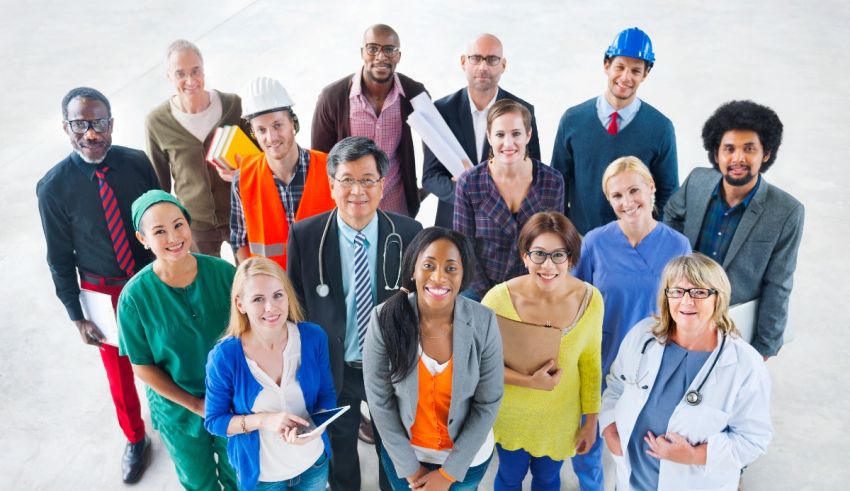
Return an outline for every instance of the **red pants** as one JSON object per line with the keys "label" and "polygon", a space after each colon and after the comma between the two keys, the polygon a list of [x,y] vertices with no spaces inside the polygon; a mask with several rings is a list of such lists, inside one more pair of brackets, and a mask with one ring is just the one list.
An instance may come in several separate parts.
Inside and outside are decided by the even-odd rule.
{"label": "red pants", "polygon": [[[120,355],[117,347],[104,343],[99,350],[109,383],[111,395],[115,406],[119,424],[128,441],[134,443],[141,441],[144,437],[145,433],[144,423],[141,417],[140,404],[134,381],[134,374],[128,358]],[[82,288],[110,295],[112,299],[113,308],[116,308],[119,295],[123,287],[118,285],[93,284],[85,281],[81,281]]]}

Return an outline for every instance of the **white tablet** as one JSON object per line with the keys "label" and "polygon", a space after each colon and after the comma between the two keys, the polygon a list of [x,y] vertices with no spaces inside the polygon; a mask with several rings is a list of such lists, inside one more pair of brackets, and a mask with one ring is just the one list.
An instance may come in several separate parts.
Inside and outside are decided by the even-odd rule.
{"label": "white tablet", "polygon": [[350,405],[320,411],[310,414],[310,419],[312,420],[312,424],[301,431],[304,431],[297,436],[300,438],[305,438],[311,436],[316,433],[324,430],[328,425],[350,409]]}

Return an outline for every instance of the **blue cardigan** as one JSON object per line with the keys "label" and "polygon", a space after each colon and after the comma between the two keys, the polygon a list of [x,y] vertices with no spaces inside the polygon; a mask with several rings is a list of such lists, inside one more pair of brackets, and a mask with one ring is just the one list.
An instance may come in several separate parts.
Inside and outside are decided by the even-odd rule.
{"label": "blue cardigan", "polygon": [[[252,414],[251,407],[262,388],[251,373],[245,358],[241,342],[238,338],[228,337],[218,342],[209,354],[206,371],[205,427],[210,433],[228,438],[227,452],[230,463],[237,472],[240,489],[251,491],[255,489],[259,476],[259,431],[244,434],[227,435],[227,427],[234,416]],[[336,407],[336,398],[329,363],[327,336],[323,329],[315,323],[301,322],[298,326],[301,339],[301,363],[295,375],[302,390],[308,412],[312,413],[321,409],[330,409]],[[326,432],[322,436],[326,452],[330,455],[330,443]]]}

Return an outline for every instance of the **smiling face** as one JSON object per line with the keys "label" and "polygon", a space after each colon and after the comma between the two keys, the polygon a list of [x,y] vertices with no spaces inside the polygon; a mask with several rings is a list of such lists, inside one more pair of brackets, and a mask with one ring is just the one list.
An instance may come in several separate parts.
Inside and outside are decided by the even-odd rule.
{"label": "smiling face", "polygon": [[[111,134],[114,125],[111,119],[105,132],[99,133],[90,125],[86,133],[80,134],[72,132],[68,123],[63,122],[63,127],[70,140],[72,146],[77,154],[86,162],[92,164],[99,164],[104,160],[112,142]],[[90,121],[101,119],[107,119],[111,117],[108,108],[101,101],[81,97],[77,97],[68,102],[67,115],[67,121],[85,120]]]}
{"label": "smiling face", "polygon": [[172,52],[169,58],[168,78],[175,88],[179,97],[190,99],[204,94],[205,79],[202,59],[192,49],[184,49],[178,51]]}
{"label": "smiling face", "polygon": [[[681,298],[668,298],[669,311],[677,329],[693,333],[703,329],[709,329],[713,324],[713,319],[717,298],[715,294],[703,299],[695,299],[691,298],[690,294],[686,294]],[[684,279],[680,279],[671,283],[667,288],[678,288],[687,289],[697,287]]]}
{"label": "smiling face", "polygon": [[[547,257],[543,264],[535,264],[529,257],[528,253],[524,253],[522,259],[530,277],[537,287],[544,291],[556,289],[561,285],[563,280],[570,275],[571,260],[569,258],[564,262],[560,264],[555,264],[551,257]],[[546,232],[534,239],[529,247],[529,251],[541,251],[547,253],[559,252],[567,253],[567,247],[561,237],[554,233],[550,232]]]}
{"label": "smiling face", "polygon": [[770,158],[770,154],[765,154],[758,134],[751,130],[731,130],[724,133],[717,151],[716,158],[719,170],[723,174],[725,182],[732,186],[753,188],[762,165]]}
{"label": "smiling face", "polygon": [[247,316],[252,329],[257,329],[265,332],[278,330],[284,327],[289,313],[289,300],[282,283],[279,279],[273,276],[262,274],[256,274],[245,281],[241,294],[236,298],[236,306],[239,312]]}
{"label": "smiling face", "polygon": [[463,278],[463,267],[460,252],[453,242],[447,239],[439,239],[429,244],[418,257],[416,262],[413,276],[417,290],[420,309],[438,309],[453,308],[455,300],[460,291]]}
{"label": "smiling face", "polygon": [[140,220],[140,232],[136,232],[136,236],[145,246],[149,247],[158,260],[169,262],[179,261],[190,254],[190,246],[192,242],[192,234],[189,224],[180,208],[172,203],[160,202],[147,209]]}
{"label": "smiling face", "polygon": [[364,35],[363,46],[361,49],[361,56],[364,62],[363,69],[363,76],[369,80],[376,83],[386,83],[390,81],[395,73],[395,69],[401,57],[401,53],[399,52],[389,56],[384,53],[382,48],[375,55],[371,55],[366,51],[365,46],[370,45],[377,45],[381,47],[390,46],[400,48],[400,42],[397,36],[390,32],[377,29],[368,29]]}
{"label": "smiling face", "polygon": [[284,111],[275,111],[252,118],[250,122],[252,131],[267,159],[276,162],[287,160],[293,161],[298,150],[295,141],[295,129],[288,113]]}
{"label": "smiling face", "polygon": [[[331,195],[335,202],[340,216],[345,223],[357,230],[362,230],[372,219],[377,211],[380,201],[383,196],[383,180],[378,170],[375,158],[371,155],[367,155],[356,160],[340,163],[336,169],[335,176],[328,178],[331,191]],[[370,179],[378,182],[373,188],[366,188],[359,183],[347,188],[339,181],[348,178],[358,181],[362,179]]]}
{"label": "smiling face", "polygon": [[606,97],[611,105],[618,109],[626,106],[633,101],[636,96],[639,86],[646,78],[647,74],[645,61],[640,59],[622,56],[617,57],[604,61],[604,71],[608,80],[608,92]]}
{"label": "smiling face", "polygon": [[522,117],[519,113],[508,112],[493,120],[487,137],[493,151],[494,159],[497,163],[510,165],[522,162],[525,157],[526,147],[531,137],[531,129],[526,129]]}
{"label": "smiling face", "polygon": [[643,176],[633,171],[624,171],[609,178],[606,185],[606,195],[618,219],[628,223],[639,223],[652,218],[652,212],[653,196],[655,192],[654,182],[647,182]]}

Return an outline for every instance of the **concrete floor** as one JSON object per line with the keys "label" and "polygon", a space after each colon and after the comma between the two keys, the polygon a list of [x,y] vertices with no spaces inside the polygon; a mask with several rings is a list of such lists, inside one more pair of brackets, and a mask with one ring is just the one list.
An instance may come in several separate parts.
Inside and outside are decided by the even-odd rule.
{"label": "concrete floor", "polygon": [[[465,84],[458,63],[460,52],[473,34],[487,30],[503,38],[509,63],[501,85],[536,104],[544,162],[550,158],[557,121],[565,108],[601,93],[604,83],[601,68],[602,52],[618,29],[638,24],[652,35],[658,61],[639,95],[669,116],[677,128],[681,177],[694,167],[708,165],[699,137],[702,123],[720,103],[735,98],[750,98],[773,107],[783,119],[787,133],[777,162],[766,178],[800,199],[808,209],[790,315],[797,339],[768,363],[774,382],[772,409],[776,433],[768,454],[746,470],[747,490],[806,490],[845,489],[850,476],[846,460],[850,395],[843,388],[850,363],[839,347],[848,345],[847,284],[850,262],[840,259],[840,249],[849,237],[848,191],[842,183],[850,171],[839,159],[850,132],[850,98],[846,87],[850,72],[842,57],[850,11],[847,1],[827,0],[803,6],[798,2],[661,2],[483,2],[277,2],[269,0],[109,2],[66,3],[38,0],[30,2],[4,2],[4,27],[0,34],[0,58],[5,60],[0,85],[6,96],[0,100],[0,166],[2,170],[0,222],[5,224],[0,243],[0,306],[0,419],[3,423],[0,489],[121,489],[119,460],[123,446],[97,353],[82,343],[53,294],[35,202],[35,182],[71,149],[60,125],[60,99],[71,86],[92,85],[107,94],[113,103],[115,144],[143,148],[143,116],[172,92],[165,78],[164,53],[169,42],[182,36],[199,44],[206,58],[207,86],[235,92],[256,75],[279,77],[296,101],[303,128],[298,140],[308,146],[311,112],[321,87],[360,66],[358,49],[363,28],[382,21],[396,27],[403,41],[400,71],[424,82],[434,97],[441,97]],[[171,461],[155,435],[152,464],[136,490],[179,489]],[[369,459],[364,489],[374,489],[375,462]],[[432,197],[419,218],[430,225],[435,207]],[[578,489],[567,466],[563,489]]]}

